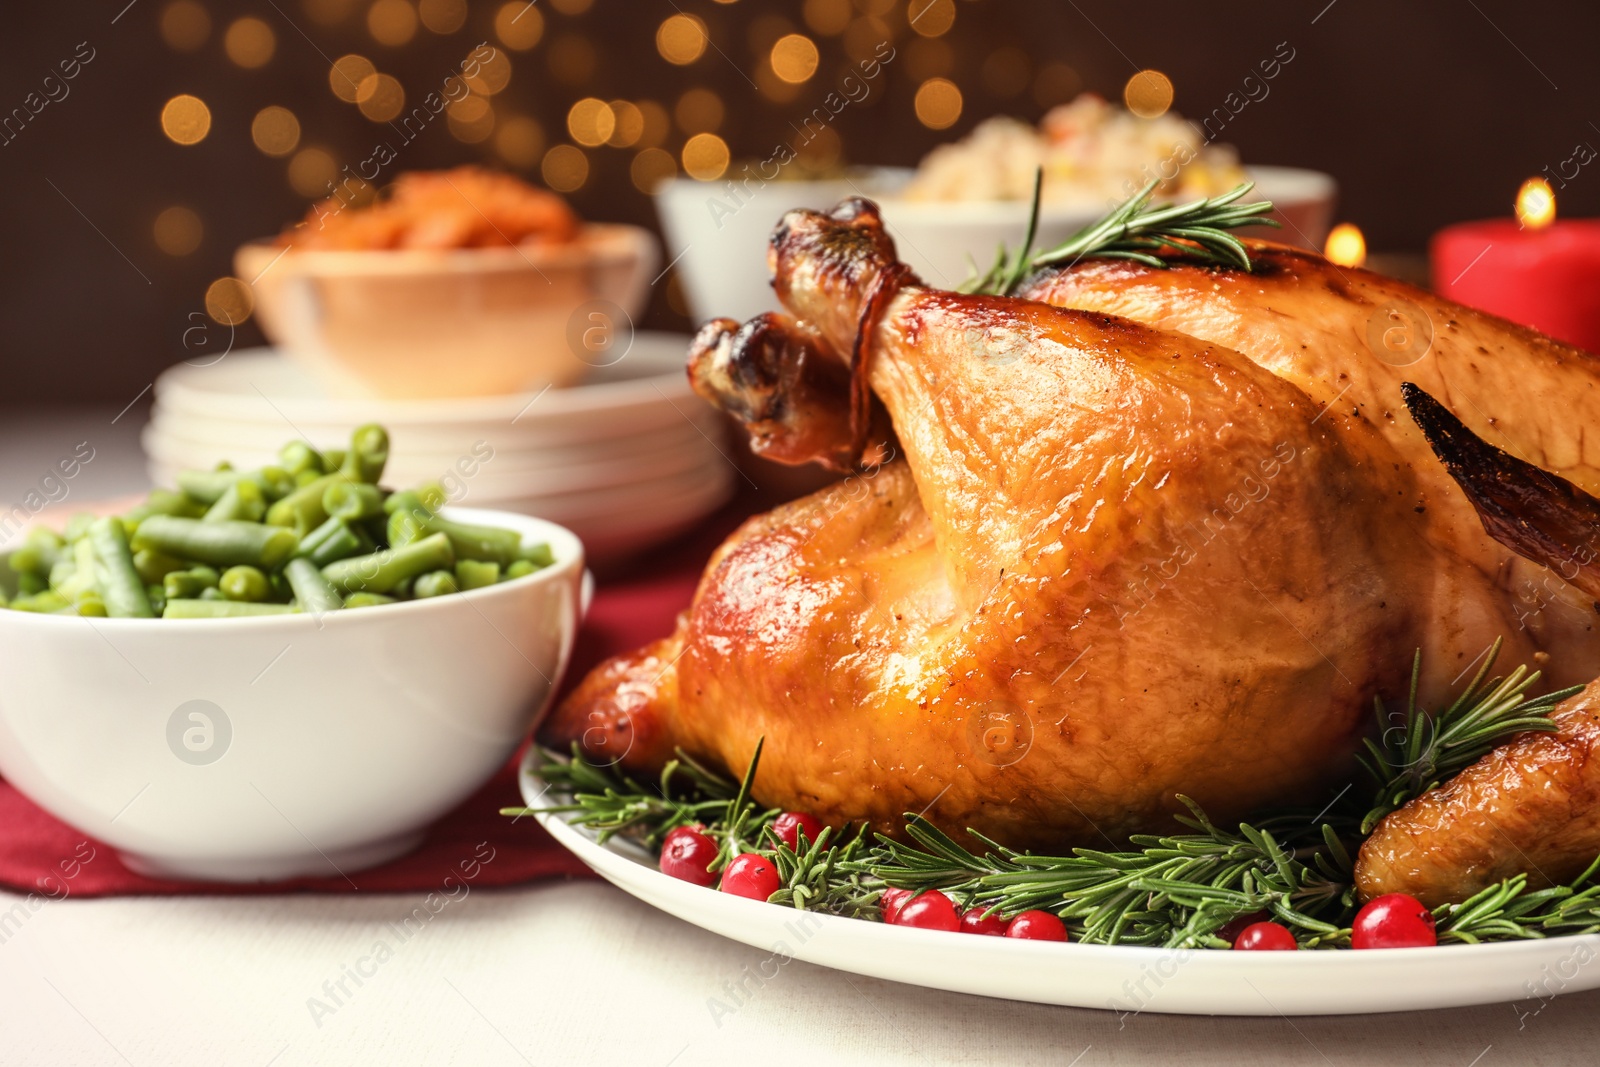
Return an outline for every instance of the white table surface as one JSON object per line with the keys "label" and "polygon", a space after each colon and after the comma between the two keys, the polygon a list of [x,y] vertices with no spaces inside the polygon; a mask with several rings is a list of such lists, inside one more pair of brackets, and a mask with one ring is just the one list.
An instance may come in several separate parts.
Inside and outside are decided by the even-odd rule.
{"label": "white table surface", "polygon": [[[1408,1064],[1423,1067],[1592,1064],[1600,1060],[1600,992],[1529,1003],[1394,1016],[1244,1019],[1137,1016],[1017,1004],[898,985],[791,961],[766,982],[757,971],[770,954],[721,939],[644,906],[602,882],[556,882],[509,890],[469,890],[402,943],[392,927],[420,905],[425,894],[26,901],[0,892],[0,915],[21,916],[0,927],[0,1065],[227,1065],[291,1067],[302,1064],[623,1065],[951,1064],[1166,1065]],[[113,410],[0,418],[0,508],[17,501],[57,457],[85,438],[95,441],[97,457],[72,485],[77,500],[138,489],[137,410],[112,425]],[[379,964],[369,955],[382,939],[393,953]]]}

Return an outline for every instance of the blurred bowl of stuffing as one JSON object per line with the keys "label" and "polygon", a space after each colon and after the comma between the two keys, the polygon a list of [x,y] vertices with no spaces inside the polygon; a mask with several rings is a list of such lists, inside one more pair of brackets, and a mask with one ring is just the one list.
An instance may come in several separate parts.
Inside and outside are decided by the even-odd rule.
{"label": "blurred bowl of stuffing", "polygon": [[1157,203],[1184,202],[1224,194],[1247,180],[1256,185],[1245,200],[1271,200],[1280,228],[1254,227],[1236,232],[1319,250],[1330,227],[1338,187],[1331,175],[1296,168],[1242,165],[1232,147],[1216,142],[1209,130],[1168,111],[1155,118],[1143,118],[1088,92],[1046,114],[1037,127],[1003,116],[984,121],[961,140],[935,148],[914,171],[902,171],[899,183],[879,200],[883,218],[901,257],[929,284],[953,289],[975,272],[988,268],[1002,243],[1015,251],[1026,233],[1036,173],[1044,171],[1036,250],[1060,244],[1155,181]]}
{"label": "blurred bowl of stuffing", "polygon": [[261,330],[286,356],[306,366],[336,397],[402,399],[498,395],[572,384],[604,359],[614,336],[632,331],[632,320],[642,309],[660,256],[654,236],[629,225],[582,223],[561,197],[502,174],[465,166],[453,171],[404,174],[374,202],[358,205],[336,197],[313,206],[304,220],[275,238],[247,242],[234,256],[237,275],[251,284]]}

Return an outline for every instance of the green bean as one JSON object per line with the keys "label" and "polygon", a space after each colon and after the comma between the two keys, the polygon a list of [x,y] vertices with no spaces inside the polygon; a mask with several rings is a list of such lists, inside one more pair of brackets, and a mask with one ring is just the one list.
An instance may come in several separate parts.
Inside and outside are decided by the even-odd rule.
{"label": "green bean", "polygon": [[45,590],[32,595],[22,596],[11,601],[10,608],[14,610],[46,614],[56,612],[71,606],[72,602],[54,590]]}
{"label": "green bean", "polygon": [[296,489],[273,504],[266,513],[266,522],[270,525],[295,528],[302,537],[326,521],[328,515],[323,505],[323,498],[330,486],[348,480],[343,473],[335,472],[318,478]]}
{"label": "green bean", "polygon": [[163,585],[153,583],[146,586],[146,594],[154,614],[159,617],[164,611],[167,600]]}
{"label": "green bean", "polygon": [[163,614],[165,619],[210,619],[284,615],[293,613],[294,609],[286,605],[219,600],[175,600],[168,603]]}
{"label": "green bean", "polygon": [[530,562],[537,568],[542,568],[550,566],[555,562],[553,551],[548,543],[540,542],[533,545],[522,547],[518,553],[518,558]]}
{"label": "green bean", "polygon": [[380,606],[397,602],[394,597],[368,592],[356,592],[345,598],[344,605],[345,609],[351,609]]}
{"label": "green bean", "polygon": [[199,597],[204,590],[217,588],[220,578],[217,571],[210,567],[200,566],[184,571],[172,572],[163,578],[163,587],[165,595],[168,600]]}
{"label": "green bean", "polygon": [[446,492],[442,484],[437,481],[430,481],[417,486],[414,491],[424,505],[432,512],[436,512],[446,504],[448,500]]}
{"label": "green bean", "polygon": [[468,590],[490,586],[500,582],[501,570],[499,563],[462,559],[455,564],[455,577],[458,587],[462,590]]}
{"label": "green bean", "polygon": [[372,541],[361,532],[351,527],[342,520],[336,520],[340,522],[340,528],[315,547],[306,557],[319,567],[324,567],[337,561],[368,554],[375,550]]}
{"label": "green bean", "polygon": [[168,573],[184,569],[185,565],[181,560],[156,550],[142,549],[133,555],[134,565],[140,576],[146,584],[161,582]]}
{"label": "green bean", "polygon": [[428,506],[423,497],[418,491],[409,489],[392,492],[383,502],[383,509],[386,513],[391,515],[403,509],[412,512],[420,512],[427,516],[431,516],[434,509]]}
{"label": "green bean", "polygon": [[328,519],[302,537],[296,550],[296,555],[307,556],[319,545],[328,538],[333,536],[345,525],[342,519],[330,516]]}
{"label": "green bean", "polygon": [[60,565],[52,569],[50,587],[69,599],[74,599],[85,591],[98,588],[101,568],[91,538],[86,535],[72,545],[72,560],[62,563],[70,562],[71,571]]}
{"label": "green bean", "polygon": [[117,618],[148,618],[155,617],[145,592],[144,581],[135,568],[125,529],[119,518],[109,516],[96,521],[88,534],[103,575],[102,595],[108,615]]}
{"label": "green bean", "polygon": [[526,559],[517,559],[505,570],[505,579],[509,580],[526,576],[533,573],[539,569],[530,561]]}
{"label": "green bean", "polygon": [[435,515],[421,524],[424,532],[430,534],[443,533],[448,536],[456,554],[463,558],[495,562],[505,567],[516,559],[521,548],[521,534],[513,530],[455,522]]}
{"label": "green bean", "polygon": [[277,467],[264,467],[256,470],[242,472],[229,469],[210,471],[184,471],[179,473],[177,480],[183,494],[193,500],[208,506],[220,499],[230,486],[241,480],[252,481],[268,500],[278,500],[294,488],[294,479],[287,471]]}
{"label": "green bean", "polygon": [[319,614],[328,611],[342,609],[344,605],[337,591],[323,576],[321,571],[311,560],[304,558],[294,558],[288,564],[284,572],[302,611]]}
{"label": "green bean", "polygon": [[33,527],[25,533],[23,544],[9,555],[8,563],[16,573],[31,572],[47,575],[56,562],[65,557],[67,545],[61,537],[47,528]]}
{"label": "green bean", "polygon": [[299,540],[291,530],[240,521],[211,522],[166,516],[151,516],[142,523],[134,538],[134,547],[155,549],[180,557],[214,565],[228,566],[242,564],[272,568],[278,566],[296,549]]}
{"label": "green bean", "polygon": [[386,531],[386,538],[391,548],[401,547],[419,540],[425,535],[419,513],[405,510],[398,510],[389,516]]}
{"label": "green bean", "polygon": [[454,574],[447,570],[438,570],[425,573],[416,577],[413,584],[413,596],[418,599],[430,598],[459,592],[460,588]]}
{"label": "green bean", "polygon": [[278,455],[280,466],[290,474],[297,477],[304,472],[313,471],[318,475],[327,473],[323,455],[303,440],[292,440],[280,448]]}
{"label": "green bean", "polygon": [[134,528],[147,517],[156,514],[176,515],[183,517],[199,517],[204,514],[205,507],[183,494],[160,488],[151,491],[143,503],[136,506],[122,516],[126,525],[131,522]]}
{"label": "green bean", "polygon": [[249,480],[240,480],[229,486],[204,514],[205,521],[215,522],[224,521],[245,521],[259,523],[266,512],[267,503],[261,488]]}
{"label": "green bean", "polygon": [[383,496],[377,486],[363,483],[337,482],[328,487],[323,498],[323,509],[331,516],[353,521],[384,514]]}
{"label": "green bean", "polygon": [[453,567],[455,556],[448,536],[436,534],[408,545],[337,561],[323,568],[323,574],[334,587],[342,593],[361,591],[386,593],[406,579],[434,570]]}
{"label": "green bean", "polygon": [[271,597],[271,587],[265,574],[255,567],[246,565],[232,566],[222,573],[218,583],[218,589],[230,600],[248,602],[265,602]]}
{"label": "green bean", "polygon": [[226,597],[216,586],[202,589],[198,597],[194,599],[209,601],[227,601]]}
{"label": "green bean", "polygon": [[331,473],[342,469],[347,453],[345,449],[332,448],[321,451],[324,463],[324,468],[327,472]]}
{"label": "green bean", "polygon": [[352,434],[350,447],[345,456],[341,470],[350,481],[376,484],[381,477],[389,455],[389,438],[386,430],[378,424],[368,424],[357,428]]}
{"label": "green bean", "polygon": [[73,612],[79,616],[98,617],[109,617],[109,611],[103,598],[96,592],[90,591],[78,597],[73,605]]}

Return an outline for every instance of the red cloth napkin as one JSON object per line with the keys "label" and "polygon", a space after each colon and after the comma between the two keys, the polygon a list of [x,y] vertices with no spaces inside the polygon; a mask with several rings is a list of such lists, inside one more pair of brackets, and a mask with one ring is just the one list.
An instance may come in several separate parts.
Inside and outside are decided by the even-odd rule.
{"label": "red cloth napkin", "polygon": [[[501,817],[499,808],[523,804],[516,783],[516,758],[472,798],[434,826],[418,849],[385,865],[343,876],[307,878],[268,884],[232,884],[153,879],[130,872],[111,849],[52,817],[0,779],[0,886],[25,894],[98,896],[376,891],[437,891],[447,877],[469,877],[474,887],[514,885],[548,877],[587,876],[590,872],[532,820]],[[709,553],[755,505],[742,499],[715,515],[693,534],[634,563],[629,572],[601,582],[577,641],[562,694],[605,657],[632,649],[670,632],[676,614],[687,606]]]}

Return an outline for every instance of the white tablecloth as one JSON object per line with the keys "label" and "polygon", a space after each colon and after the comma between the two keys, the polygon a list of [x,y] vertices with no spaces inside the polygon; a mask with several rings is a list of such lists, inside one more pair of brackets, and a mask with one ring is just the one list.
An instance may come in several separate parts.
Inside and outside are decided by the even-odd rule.
{"label": "white tablecloth", "polygon": [[[792,962],[768,982],[746,980],[769,955],[697,930],[598,882],[553,883],[512,890],[471,890],[402,940],[395,929],[425,894],[31,901],[0,893],[0,1065],[146,1065],[458,1064],[480,1067],[559,1064],[684,1065],[962,1064],[1163,1065],[1244,1067],[1310,1064],[1464,1067],[1585,1064],[1600,1062],[1600,992],[1558,998],[1530,1016],[1528,1003],[1398,1016],[1242,1019],[1135,1016],[1009,1003],[891,984]],[[76,499],[111,496],[139,487],[136,412],[112,425],[112,411],[0,419],[0,503],[16,500],[80,440],[93,440],[98,454],[72,487]]]}

